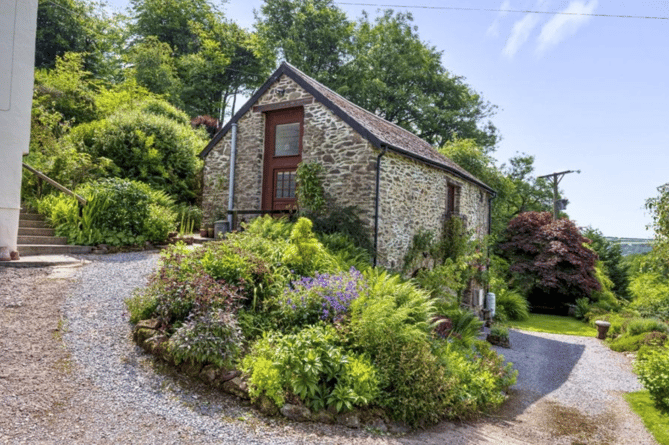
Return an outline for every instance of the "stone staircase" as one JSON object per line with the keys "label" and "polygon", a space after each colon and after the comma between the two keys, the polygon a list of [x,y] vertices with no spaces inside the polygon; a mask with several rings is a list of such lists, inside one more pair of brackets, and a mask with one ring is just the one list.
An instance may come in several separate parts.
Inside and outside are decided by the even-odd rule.
{"label": "stone staircase", "polygon": [[91,253],[92,246],[76,246],[67,244],[67,238],[54,236],[54,230],[45,219],[43,215],[21,209],[19,220],[19,228],[17,244],[17,248],[21,257],[40,255],[66,255]]}

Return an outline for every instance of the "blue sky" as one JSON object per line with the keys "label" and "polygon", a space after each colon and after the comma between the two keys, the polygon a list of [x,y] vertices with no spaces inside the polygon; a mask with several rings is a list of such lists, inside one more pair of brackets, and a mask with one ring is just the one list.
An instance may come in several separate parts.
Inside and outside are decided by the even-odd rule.
{"label": "blue sky", "polygon": [[[422,40],[443,51],[443,65],[454,74],[465,77],[468,84],[499,109],[493,121],[503,136],[494,155],[501,164],[518,152],[535,156],[536,176],[566,170],[581,170],[580,174],[567,174],[559,185],[570,202],[566,212],[581,226],[593,226],[608,236],[633,237],[652,237],[652,232],[645,230],[651,219],[644,209],[644,200],[657,195],[657,187],[669,181],[669,1],[632,2],[593,0],[565,1],[538,0],[384,0],[362,0],[365,4],[414,6],[391,8],[411,12]],[[253,11],[261,6],[262,0],[231,0],[222,7],[226,16],[246,28],[251,28],[254,20]],[[351,5],[342,2],[337,4],[354,20],[364,10],[373,15],[387,6]],[[129,2],[122,0],[110,0],[111,7],[122,8]],[[622,18],[610,16],[665,17],[661,19]],[[417,6],[476,9],[480,10],[422,8]]]}

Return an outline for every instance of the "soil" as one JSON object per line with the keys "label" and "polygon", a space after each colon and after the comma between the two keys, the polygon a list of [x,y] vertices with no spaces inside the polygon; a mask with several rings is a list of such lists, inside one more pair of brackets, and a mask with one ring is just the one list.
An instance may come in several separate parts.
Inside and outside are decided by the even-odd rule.
{"label": "soil", "polygon": [[[93,385],[77,376],[77,371],[62,340],[62,334],[67,328],[60,312],[73,282],[70,277],[74,269],[66,267],[27,269],[0,268],[0,407],[0,443],[36,443],[52,443],[64,440],[74,443],[85,438],[87,413],[93,409],[86,395]],[[444,422],[430,429],[414,432],[402,437],[367,439],[365,443],[383,443],[388,440],[394,443],[419,444],[616,444],[656,444],[637,416],[633,414],[620,395],[604,414],[593,416],[545,399],[534,400],[530,394],[514,391],[507,402],[496,413],[465,423]],[[137,420],[143,423],[139,428],[149,428],[164,432],[166,428],[180,428],[158,419],[148,421],[144,415],[135,414]],[[126,418],[127,413],[117,414]]]}

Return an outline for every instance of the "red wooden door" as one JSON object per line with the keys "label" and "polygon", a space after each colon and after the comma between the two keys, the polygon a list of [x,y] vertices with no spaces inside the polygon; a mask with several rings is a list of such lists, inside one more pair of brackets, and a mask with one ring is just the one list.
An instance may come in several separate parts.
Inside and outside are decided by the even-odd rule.
{"label": "red wooden door", "polygon": [[265,147],[263,179],[262,210],[276,210],[291,209],[296,206],[296,168],[301,161],[303,126],[303,107],[266,113]]}

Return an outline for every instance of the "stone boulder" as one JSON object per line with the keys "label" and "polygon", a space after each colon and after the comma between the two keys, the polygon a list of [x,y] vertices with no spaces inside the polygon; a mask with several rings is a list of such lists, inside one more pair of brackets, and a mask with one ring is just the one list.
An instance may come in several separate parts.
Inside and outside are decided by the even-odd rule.
{"label": "stone boulder", "polygon": [[285,404],[280,410],[282,415],[290,420],[300,422],[311,421],[311,411],[306,407],[298,405],[289,404]]}

